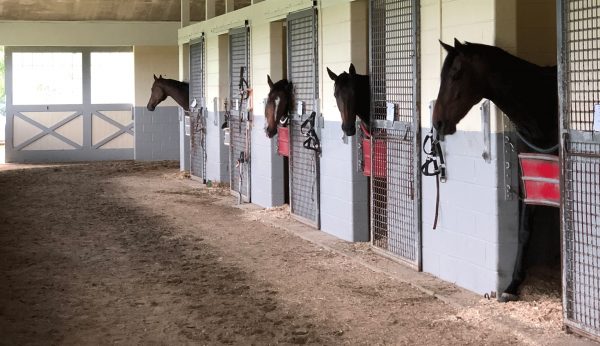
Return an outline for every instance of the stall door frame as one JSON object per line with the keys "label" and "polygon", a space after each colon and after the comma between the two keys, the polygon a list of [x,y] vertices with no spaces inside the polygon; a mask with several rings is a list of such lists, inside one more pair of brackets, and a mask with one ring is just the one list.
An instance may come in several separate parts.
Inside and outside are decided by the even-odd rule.
{"label": "stall door frame", "polygon": [[371,95],[371,187],[370,191],[371,225],[371,241],[374,248],[403,262],[417,270],[422,269],[421,238],[421,202],[420,147],[421,130],[419,104],[420,100],[419,69],[419,0],[370,0],[369,36]]}
{"label": "stall door frame", "polygon": [[600,4],[596,1],[585,0],[581,1],[559,0],[557,5],[558,31],[558,77],[561,136],[561,222],[563,310],[564,322],[569,329],[594,339],[600,342],[600,126],[594,126],[594,122],[600,122],[600,43]]}
{"label": "stall door frame", "polygon": [[289,118],[289,143],[290,147],[289,160],[289,176],[290,208],[292,216],[299,221],[316,228],[320,229],[320,152],[307,149],[302,145],[306,139],[300,126],[315,112],[314,129],[319,138],[321,118],[319,110],[318,35],[317,8],[308,9],[288,14],[287,19],[287,62],[288,80],[293,83],[296,103]]}

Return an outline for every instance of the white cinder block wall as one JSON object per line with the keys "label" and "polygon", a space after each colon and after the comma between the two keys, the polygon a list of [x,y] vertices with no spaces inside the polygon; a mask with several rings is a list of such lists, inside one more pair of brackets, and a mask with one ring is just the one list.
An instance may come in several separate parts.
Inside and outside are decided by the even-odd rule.
{"label": "white cinder block wall", "polygon": [[139,160],[178,160],[180,147],[179,136],[179,115],[178,106],[170,97],[160,103],[153,112],[148,111],[146,107],[151,94],[150,89],[154,81],[153,76],[161,75],[165,78],[178,80],[178,46],[173,45],[169,46],[134,46],[135,86],[135,100],[134,117],[135,139],[134,159]]}
{"label": "white cinder block wall", "polygon": [[221,127],[224,120],[224,100],[229,98],[229,36],[225,33],[220,35],[207,35],[205,42],[205,56],[206,70],[205,74],[207,111],[206,146],[207,155],[206,158],[206,177],[207,181],[229,183],[229,177],[228,164],[229,154],[228,147],[224,145],[224,136]]}
{"label": "white cinder block wall", "polygon": [[284,58],[285,43],[283,21],[259,23],[251,28],[251,61],[250,65],[254,104],[253,113],[253,118],[251,158],[251,196],[252,202],[263,207],[281,206],[284,202],[284,175],[283,158],[277,155],[277,135],[270,140],[264,132],[265,122],[265,106],[264,101],[267,97],[270,89],[267,83],[267,74],[276,82],[285,77]]}
{"label": "white cinder block wall", "polygon": [[[437,230],[432,230],[436,192],[434,178],[423,177],[422,195],[423,235],[423,270],[443,279],[479,293],[503,290],[510,281],[516,253],[518,217],[517,202],[504,200],[502,119],[495,106],[491,106],[492,158],[490,164],[482,160],[483,138],[479,105],[476,105],[460,123],[456,134],[446,137],[444,147],[448,172],[448,181],[440,185],[440,212]],[[422,130],[425,135],[431,126],[428,106],[430,101],[436,98],[440,83],[440,73],[445,53],[438,42],[439,38],[452,45],[454,38],[461,40],[500,46],[510,51],[515,45],[515,0],[421,0],[421,88]]]}
{"label": "white cinder block wall", "polygon": [[357,153],[356,136],[348,139],[346,143],[342,142],[341,117],[334,96],[334,83],[329,77],[325,67],[328,67],[337,74],[348,70],[350,63],[354,63],[358,73],[367,75],[367,51],[368,47],[367,32],[368,1],[346,2],[331,6],[323,3],[319,16],[320,28],[319,32],[320,44],[319,49],[321,65],[319,70],[322,106],[322,111],[325,121],[321,139],[323,148],[320,166],[321,172],[321,230],[348,241],[369,241],[368,212],[368,189],[367,178],[357,171]]}

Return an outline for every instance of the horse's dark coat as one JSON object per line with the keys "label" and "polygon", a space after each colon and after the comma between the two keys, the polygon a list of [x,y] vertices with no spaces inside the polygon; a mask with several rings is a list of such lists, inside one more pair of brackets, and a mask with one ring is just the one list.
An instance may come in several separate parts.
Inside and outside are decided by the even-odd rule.
{"label": "horse's dark coat", "polygon": [[[481,44],[467,43],[463,44],[455,39],[454,47],[439,41],[448,54],[444,62],[441,73],[441,83],[432,118],[433,125],[441,135],[453,134],[456,130],[456,126],[472,107],[483,98],[487,98],[496,104],[512,121],[521,135],[538,147],[547,148],[558,144],[558,106],[557,67],[541,67],[514,56],[499,48]],[[517,299],[518,289],[525,277],[524,262],[530,237],[531,221],[536,207],[522,204],[518,241],[519,246],[511,283],[499,298],[502,301]]]}
{"label": "horse's dark coat", "polygon": [[162,76],[158,77],[154,76],[154,82],[151,88],[151,95],[146,108],[150,111],[154,111],[155,107],[169,96],[173,98],[177,104],[187,111],[189,110],[189,84],[187,83],[169,79],[162,78]]}
{"label": "horse's dark coat", "polygon": [[558,142],[558,106],[557,73],[556,67],[542,67],[516,57],[497,47],[471,43],[462,44],[456,40],[454,47],[441,43],[448,53],[442,68],[440,89],[433,113],[433,125],[442,135],[451,134],[456,131],[456,125],[474,105],[484,98],[491,100],[510,118],[522,135],[540,147],[551,147]]}
{"label": "horse's dark coat", "polygon": [[334,87],[334,95],[339,110],[340,110],[342,121],[342,129],[347,136],[353,136],[356,132],[356,116],[358,116],[368,129],[370,122],[370,91],[369,76],[357,74],[354,65],[350,63],[349,73],[345,72],[337,75],[327,68],[328,73],[331,79],[335,82]]}

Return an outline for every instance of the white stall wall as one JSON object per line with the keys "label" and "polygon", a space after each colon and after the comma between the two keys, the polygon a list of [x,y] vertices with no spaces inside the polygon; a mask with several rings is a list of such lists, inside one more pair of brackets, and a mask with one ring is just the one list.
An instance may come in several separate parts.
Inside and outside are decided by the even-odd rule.
{"label": "white stall wall", "polygon": [[[504,163],[502,133],[503,126],[501,113],[491,106],[492,157],[489,163],[481,159],[484,146],[479,105],[476,105],[459,124],[457,133],[447,137],[444,146],[449,181],[440,185],[440,204],[438,229],[432,230],[436,192],[435,179],[424,177],[422,181],[423,209],[423,270],[458,285],[479,293],[503,290],[510,281],[516,253],[518,216],[516,201],[505,201],[502,176]],[[445,54],[437,39],[453,45],[453,39],[499,46],[510,52],[516,52],[516,0],[421,0],[421,42],[422,130],[424,134],[430,129],[429,102],[437,97],[440,80],[440,73]]]}
{"label": "white stall wall", "polygon": [[168,46],[134,46],[135,76],[135,104],[134,111],[135,133],[135,142],[134,159],[139,160],[180,160],[179,107],[170,96],[158,105],[154,111],[148,111],[146,107],[151,93],[150,89],[154,81],[154,75],[165,78],[178,80],[179,70],[179,48],[175,45]]}

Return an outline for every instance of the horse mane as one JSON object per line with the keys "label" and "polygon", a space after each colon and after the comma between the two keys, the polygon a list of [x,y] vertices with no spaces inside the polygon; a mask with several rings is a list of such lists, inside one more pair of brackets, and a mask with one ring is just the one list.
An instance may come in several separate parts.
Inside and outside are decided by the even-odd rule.
{"label": "horse mane", "polygon": [[[557,69],[556,65],[552,66],[541,66],[518,57],[498,47],[477,43],[466,42],[448,53],[448,57],[444,62],[441,72],[441,76],[446,75],[449,71],[455,58],[461,53],[467,56],[480,55],[484,55],[489,58],[496,60],[500,59],[504,62],[515,66],[519,66],[520,69],[526,69],[548,75],[556,74]],[[499,64],[495,66],[499,68],[508,65],[503,64]]]}
{"label": "horse mane", "polygon": [[[542,145],[552,144],[558,142],[558,100],[556,84],[557,76],[557,66],[541,66],[522,59],[498,47],[475,43],[466,42],[456,46],[448,52],[448,56],[444,62],[441,74],[442,78],[448,75],[455,59],[460,55],[468,59],[485,61],[487,70],[479,72],[487,75],[489,90],[485,90],[483,96],[493,101],[515,124],[520,131],[532,140]],[[533,100],[544,100],[544,102],[537,102]]]}
{"label": "horse mane", "polygon": [[189,88],[189,84],[188,82],[180,81],[172,79],[162,78],[160,78],[156,80],[161,82],[159,83],[163,83],[166,85],[176,87],[185,87]]}

